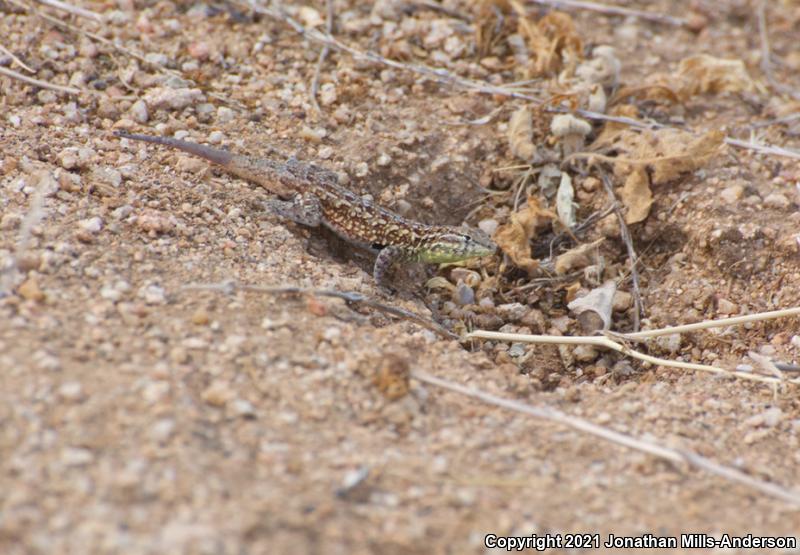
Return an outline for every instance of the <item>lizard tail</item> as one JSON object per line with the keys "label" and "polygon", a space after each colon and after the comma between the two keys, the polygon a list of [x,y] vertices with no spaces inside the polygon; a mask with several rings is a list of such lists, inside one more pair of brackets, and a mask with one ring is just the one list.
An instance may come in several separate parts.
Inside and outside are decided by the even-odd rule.
{"label": "lizard tail", "polygon": [[163,145],[181,150],[188,153],[205,159],[213,163],[225,166],[229,165],[234,155],[226,151],[206,146],[169,137],[156,136],[136,134],[129,133],[125,131],[117,130],[114,135],[121,138],[146,142]]}

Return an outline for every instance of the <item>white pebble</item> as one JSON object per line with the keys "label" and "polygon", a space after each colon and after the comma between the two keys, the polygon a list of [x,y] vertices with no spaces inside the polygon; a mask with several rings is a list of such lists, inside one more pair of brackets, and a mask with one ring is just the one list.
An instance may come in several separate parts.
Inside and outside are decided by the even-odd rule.
{"label": "white pebble", "polygon": [[139,297],[144,298],[147,305],[156,305],[165,304],[166,300],[165,292],[163,288],[155,284],[151,284],[144,287],[139,290]]}
{"label": "white pebble", "polygon": [[97,233],[101,230],[103,226],[103,220],[99,217],[93,217],[79,221],[79,226],[85,231],[92,233]]}
{"label": "white pebble", "polygon": [[354,173],[357,177],[365,177],[369,172],[368,166],[366,162],[360,162],[355,166]]}
{"label": "white pebble", "polygon": [[154,424],[150,432],[150,435],[153,440],[160,443],[165,443],[170,439],[174,432],[176,427],[176,424],[174,420],[170,418],[163,418]]}
{"label": "white pebble", "polygon": [[135,121],[142,124],[148,122],[149,116],[147,105],[143,100],[139,99],[132,105],[130,109],[130,113],[134,120]]}
{"label": "white pebble", "polygon": [[217,108],[217,120],[221,123],[227,123],[231,121],[235,118],[235,113],[232,109],[225,106],[221,106]]}
{"label": "white pebble", "polygon": [[63,383],[59,388],[58,393],[63,400],[74,402],[83,399],[83,391],[81,383],[76,381],[71,381]]}
{"label": "white pebble", "polygon": [[67,447],[61,452],[61,463],[67,466],[80,466],[85,465],[93,461],[94,457],[92,453],[87,448]]}

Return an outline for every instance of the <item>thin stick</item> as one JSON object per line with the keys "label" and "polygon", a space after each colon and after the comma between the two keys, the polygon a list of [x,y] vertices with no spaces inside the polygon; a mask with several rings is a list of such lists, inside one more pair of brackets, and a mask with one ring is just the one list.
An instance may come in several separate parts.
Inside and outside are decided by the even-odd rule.
{"label": "thin stick", "polygon": [[10,56],[15,63],[28,72],[32,74],[36,74],[36,71],[21,61],[22,60],[18,57],[11,51],[1,44],[0,45],[0,50]]}
{"label": "thin stick", "polygon": [[605,336],[558,336],[506,333],[476,330],[466,335],[465,339],[479,338],[513,342],[521,342],[545,344],[592,345],[611,349],[633,358],[656,365],[668,367],[701,371],[721,375],[776,385],[786,383],[790,383],[800,385],[800,379],[782,380],[773,377],[737,371],[732,371],[708,365],[675,361],[651,356],[632,349]]}
{"label": "thin stick", "polygon": [[645,313],[641,296],[640,283],[638,269],[638,257],[633,246],[632,239],[630,232],[619,204],[616,197],[610,178],[607,173],[603,172],[602,179],[605,189],[619,221],[621,237],[625,245],[630,262],[630,272],[632,284],[634,305],[633,326],[634,332],[639,331],[640,325],[640,317]]}
{"label": "thin stick", "polygon": [[679,333],[683,333],[705,329],[730,326],[753,322],[785,317],[800,316],[800,307],[783,309],[753,314],[705,321],[653,330],[640,331],[635,333],[622,334],[623,338],[635,340]]}
{"label": "thin stick", "polygon": [[[315,69],[310,89],[310,100],[318,114],[323,113],[316,98],[318,93],[320,75],[322,66],[330,51],[330,44],[325,44],[320,53]],[[326,0],[326,30],[327,34],[332,36],[333,30],[333,19],[334,15],[333,6],[333,0]]]}
{"label": "thin stick", "polygon": [[765,145],[753,142],[743,141],[727,137],[723,140],[727,144],[739,148],[753,150],[760,153],[787,157],[796,159],[800,159],[800,151],[798,151],[772,145]]}
{"label": "thin stick", "polygon": [[41,88],[53,90],[64,93],[78,95],[85,92],[91,94],[100,94],[96,91],[84,90],[73,87],[58,85],[30,77],[24,75],[13,70],[0,66],[0,73],[7,76]]}
{"label": "thin stick", "polygon": [[232,280],[208,284],[191,284],[181,287],[179,291],[195,291],[200,290],[213,291],[230,294],[237,290],[275,295],[289,294],[294,295],[312,295],[330,297],[342,299],[348,303],[366,306],[397,317],[411,321],[436,333],[446,339],[461,339],[457,335],[434,322],[418,314],[396,307],[384,304],[357,292],[343,292],[335,290],[304,288],[291,286],[285,287],[261,286],[244,284],[240,284]]}
{"label": "thin stick", "polygon": [[757,10],[757,15],[761,46],[761,68],[771,86],[778,92],[782,94],[787,94],[796,100],[800,99],[800,94],[789,87],[777,81],[772,71],[771,54],[768,33],[766,14],[766,10],[767,0],[762,0],[759,4]]}
{"label": "thin stick", "polygon": [[530,0],[532,3],[560,8],[569,8],[593,11],[606,14],[630,17],[676,26],[685,26],[688,24],[687,20],[669,15],[626,8],[618,6],[610,6],[587,1],[571,0]]}
{"label": "thin stick", "polygon": [[603,427],[581,418],[572,416],[547,406],[538,406],[500,397],[419,371],[412,371],[411,377],[422,382],[467,396],[498,407],[550,421],[574,429],[625,447],[676,463],[685,463],[727,480],[738,483],[767,495],[775,497],[794,505],[800,505],[800,492],[752,477],[734,468],[723,465],[691,451],[666,447],[654,441],[638,438]]}
{"label": "thin stick", "polygon": [[38,0],[40,3],[72,14],[99,22],[104,21],[101,15],[86,9],[68,4],[59,0]]}

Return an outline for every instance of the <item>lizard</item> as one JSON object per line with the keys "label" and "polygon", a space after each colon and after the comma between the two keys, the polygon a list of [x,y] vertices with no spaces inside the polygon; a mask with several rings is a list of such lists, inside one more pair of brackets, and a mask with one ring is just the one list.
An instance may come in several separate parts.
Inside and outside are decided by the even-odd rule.
{"label": "lizard", "polygon": [[242,155],[211,147],[170,137],[136,134],[118,130],[114,134],[120,138],[146,142],[170,147],[204,159],[220,166],[229,173],[261,186],[278,197],[267,202],[267,208],[280,216],[309,227],[325,226],[349,243],[378,253],[373,268],[373,277],[378,286],[382,285],[388,270],[395,262],[451,263],[494,254],[497,248],[494,242],[480,230],[461,227],[427,224],[401,216],[339,185],[337,173],[312,164],[302,162],[292,157],[285,161]]}

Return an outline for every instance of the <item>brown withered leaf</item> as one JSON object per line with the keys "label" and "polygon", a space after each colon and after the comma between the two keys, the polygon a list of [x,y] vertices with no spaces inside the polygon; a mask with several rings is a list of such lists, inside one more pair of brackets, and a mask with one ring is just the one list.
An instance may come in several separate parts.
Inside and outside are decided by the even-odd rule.
{"label": "brown withered leaf", "polygon": [[655,131],[644,130],[639,132],[628,130],[619,134],[613,144],[613,148],[618,151],[619,155],[609,159],[614,165],[614,173],[618,176],[627,176],[636,167],[650,167],[653,185],[666,183],[675,179],[684,173],[697,170],[709,161],[719,150],[723,143],[724,135],[722,131],[716,130],[697,136],[679,129],[660,129]]}
{"label": "brown withered leaf", "polygon": [[[588,149],[593,152],[599,151],[604,149],[611,145],[622,133],[630,131],[630,126],[626,124],[612,121],[608,121]],[[635,105],[627,104],[615,106],[610,112],[609,115],[636,119],[640,113],[638,109]]]}
{"label": "brown withered leaf", "polygon": [[535,146],[532,140],[533,134],[533,125],[531,111],[526,107],[522,107],[513,113],[509,121],[508,128],[508,138],[511,151],[516,157],[528,162],[533,159],[535,152]]}
{"label": "brown withered leaf", "polygon": [[750,91],[754,89],[754,83],[748,73],[742,60],[717,58],[709,55],[699,55],[684,59],[680,62],[677,74],[685,82],[680,92],[687,97],[695,94]]}
{"label": "brown withered leaf", "polygon": [[591,243],[583,244],[576,247],[560,255],[556,259],[554,268],[557,275],[563,275],[573,270],[585,267],[591,265],[594,261],[597,249],[604,240],[604,238],[600,238]]}
{"label": "brown withered leaf", "polygon": [[556,219],[556,215],[551,211],[542,207],[536,197],[530,196],[526,206],[511,215],[510,222],[500,227],[493,237],[498,246],[508,255],[516,266],[530,273],[534,272],[539,266],[539,262],[531,257],[531,247],[530,242],[536,235],[538,228],[548,224]]}
{"label": "brown withered leaf", "polygon": [[649,87],[661,87],[673,91],[681,102],[685,102],[695,95],[702,94],[717,94],[727,92],[742,92],[755,90],[756,86],[754,81],[750,77],[742,60],[736,59],[724,59],[706,55],[699,55],[683,59],[680,63],[678,69],[672,73],[656,73],[648,76]]}
{"label": "brown withered leaf", "polygon": [[612,99],[610,104],[616,104],[622,101],[632,98],[647,101],[664,102],[670,104],[676,104],[681,102],[678,91],[674,90],[665,84],[658,84],[656,85],[634,86],[624,86],[619,88]]}
{"label": "brown withered leaf", "polygon": [[507,0],[482,0],[479,5],[475,19],[475,42],[479,56],[484,57],[489,55],[497,44],[506,40],[513,31],[511,18],[507,17],[511,10]]}
{"label": "brown withered leaf", "polygon": [[597,139],[592,147],[597,150],[601,137],[604,142],[601,146],[606,149],[616,151],[617,156],[608,156],[600,154],[591,154],[593,158],[612,163],[616,177],[625,179],[624,185],[621,191],[621,199],[627,208],[626,222],[630,224],[644,220],[648,214],[653,201],[650,185],[660,185],[676,179],[682,174],[696,170],[706,164],[721,148],[725,135],[719,130],[711,131],[699,136],[677,129],[642,130],[622,129],[609,132]]}
{"label": "brown withered leaf", "polygon": [[631,224],[640,222],[647,218],[653,202],[653,197],[647,172],[641,166],[635,168],[626,178],[624,185],[620,191],[620,199],[627,208],[625,216],[625,220],[627,224]]}
{"label": "brown withered leaf", "polygon": [[526,39],[532,58],[532,66],[527,74],[531,77],[554,73],[565,69],[569,74],[573,74],[577,63],[582,59],[583,44],[572,19],[567,13],[552,11],[533,24],[528,19],[524,8],[518,1],[510,0],[510,4],[519,16],[518,33]]}

